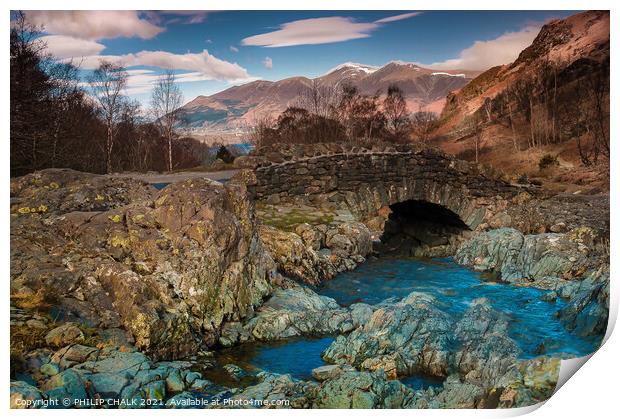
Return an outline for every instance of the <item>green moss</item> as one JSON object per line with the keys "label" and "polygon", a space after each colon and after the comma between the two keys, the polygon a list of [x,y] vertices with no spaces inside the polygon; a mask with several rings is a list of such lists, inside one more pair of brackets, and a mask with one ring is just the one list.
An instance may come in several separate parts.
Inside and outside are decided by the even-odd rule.
{"label": "green moss", "polygon": [[82,332],[84,336],[84,341],[81,343],[86,346],[95,347],[102,342],[101,339],[98,335],[98,328],[88,327],[84,325],[77,325]]}
{"label": "green moss", "polygon": [[109,245],[113,247],[117,247],[128,248],[130,247],[130,239],[126,237],[116,236],[112,236],[109,240]]}
{"label": "green moss", "polygon": [[25,362],[24,357],[25,354],[35,349],[39,348],[46,347],[45,337],[49,329],[36,328],[28,326],[24,324],[19,326],[11,325],[10,330],[10,372],[12,377],[14,377],[16,373],[23,371]]}
{"label": "green moss", "polygon": [[312,211],[306,211],[301,209],[295,208],[285,211],[279,212],[273,207],[268,207],[263,205],[258,211],[258,218],[265,224],[284,231],[293,232],[298,225],[305,223],[312,225],[329,224],[334,220],[334,214]]}
{"label": "green moss", "polygon": [[112,222],[117,223],[121,222],[123,218],[122,215],[118,214],[116,214],[114,215],[108,216],[108,217]]}

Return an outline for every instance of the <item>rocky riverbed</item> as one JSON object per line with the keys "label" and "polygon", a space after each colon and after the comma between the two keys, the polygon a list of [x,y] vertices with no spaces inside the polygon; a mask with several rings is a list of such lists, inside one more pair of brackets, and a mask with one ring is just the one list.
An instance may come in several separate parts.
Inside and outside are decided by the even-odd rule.
{"label": "rocky riverbed", "polygon": [[[11,407],[178,407],[429,408],[526,406],[547,399],[554,391],[561,359],[577,355],[543,349],[526,357],[518,339],[511,332],[512,315],[498,310],[488,298],[474,299],[457,317],[430,292],[414,291],[378,301],[345,303],[321,294],[320,284],[354,269],[375,254],[389,212],[388,208],[362,220],[342,206],[319,206],[251,201],[243,182],[236,178],[225,185],[200,178],[173,183],[160,190],[132,178],[92,175],[66,170],[46,170],[11,181]],[[458,235],[448,245],[428,242],[422,253],[433,257],[439,245],[442,257],[450,249],[457,263],[481,272],[498,287],[535,287],[546,301],[562,301],[555,318],[568,333],[598,343],[606,330],[609,295],[608,238],[605,231],[592,223],[577,226],[573,218],[549,233],[518,230],[525,214],[504,206],[492,221]],[[255,368],[226,353],[255,345],[286,344],[326,336],[321,362],[305,375]],[[410,376],[428,376],[440,381],[440,386],[411,386]]]}

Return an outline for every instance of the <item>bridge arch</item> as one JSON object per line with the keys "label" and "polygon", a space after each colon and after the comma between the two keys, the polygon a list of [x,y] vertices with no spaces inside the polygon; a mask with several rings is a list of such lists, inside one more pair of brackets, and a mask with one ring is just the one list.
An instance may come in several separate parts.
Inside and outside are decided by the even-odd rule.
{"label": "bridge arch", "polygon": [[321,144],[313,147],[289,145],[276,150],[270,149],[258,150],[258,154],[248,158],[243,176],[254,198],[274,203],[300,200],[312,203],[347,208],[361,220],[375,215],[383,208],[410,201],[424,202],[442,207],[454,214],[470,229],[476,229],[489,215],[489,208],[497,198],[505,199],[516,195],[524,189],[503,180],[498,173],[479,165],[459,160],[434,148],[418,145],[397,145],[375,144],[368,146],[332,144]]}

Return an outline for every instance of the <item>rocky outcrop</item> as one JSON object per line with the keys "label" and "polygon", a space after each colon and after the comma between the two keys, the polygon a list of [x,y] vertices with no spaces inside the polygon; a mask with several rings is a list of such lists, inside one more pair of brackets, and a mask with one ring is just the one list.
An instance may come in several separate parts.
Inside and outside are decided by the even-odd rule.
{"label": "rocky outcrop", "polygon": [[414,408],[446,408],[450,409],[459,408],[463,409],[484,408],[509,408],[530,406],[546,400],[554,393],[558,381],[560,366],[560,358],[540,357],[530,360],[524,360],[517,362],[511,370],[509,375],[499,386],[491,386],[480,382],[473,373],[462,378],[455,374],[448,377],[440,390],[431,388],[417,392],[409,402],[407,407]]}
{"label": "rocky outcrop", "polygon": [[339,336],[325,352],[323,356],[326,361],[337,364],[348,364],[358,368],[374,371],[382,368],[390,378],[416,373],[424,373],[441,376],[447,375],[449,350],[452,346],[451,325],[448,316],[436,308],[436,300],[425,294],[413,293],[396,304],[386,306],[375,311],[367,322],[347,336]]}
{"label": "rocky outcrop", "polygon": [[226,347],[237,343],[255,340],[262,341],[270,341],[283,339],[296,336],[318,336],[347,333],[367,321],[372,311],[371,305],[363,304],[356,304],[346,309],[341,307],[331,298],[319,295],[308,288],[293,284],[289,284],[289,288],[275,290],[272,296],[256,311],[255,316],[244,323],[238,322],[227,323],[223,326],[219,342]]}
{"label": "rocky outcrop", "polygon": [[352,269],[365,260],[365,257],[372,251],[371,235],[367,227],[361,223],[354,221],[315,226],[307,224],[298,225],[295,232],[284,231],[267,225],[262,225],[259,230],[261,239],[277,263],[279,269],[282,273],[310,284],[318,284],[322,281],[331,279],[338,273]]}
{"label": "rocky outcrop", "polygon": [[[215,395],[224,389],[202,378],[201,374],[190,370],[192,363],[179,361],[156,363],[134,348],[125,346],[119,347],[109,345],[92,347],[76,344],[59,349],[55,352],[44,350],[33,356],[26,372],[35,380],[37,387],[22,381],[11,381],[11,408],[45,408],[47,403],[63,403],[49,405],[56,407],[93,407],[136,408],[163,407],[170,398],[188,390],[204,395]],[[74,405],[88,400],[99,400],[101,405]]]}
{"label": "rocky outcrop", "polygon": [[287,375],[274,374],[266,372],[258,372],[257,377],[260,381],[259,383],[241,390],[238,394],[234,395],[225,407],[258,408],[310,408],[316,387],[316,383],[296,380]]}
{"label": "rocky outcrop", "polygon": [[476,301],[457,324],[453,324],[449,316],[440,310],[434,298],[425,294],[415,292],[399,302],[377,309],[367,322],[346,336],[339,336],[322,355],[327,362],[338,364],[348,364],[360,369],[373,371],[381,369],[391,378],[417,374],[423,374],[444,377],[456,372],[464,376],[473,371],[484,381],[497,380],[510,369],[520,352],[515,342],[507,337],[508,320],[489,306],[487,300]]}
{"label": "rocky outcrop", "polygon": [[58,320],[72,320],[91,327],[106,328],[123,328],[129,331],[137,347],[158,359],[180,357],[193,352],[201,345],[215,343],[223,321],[237,321],[250,315],[270,292],[275,264],[260,242],[255,226],[255,219],[243,185],[233,184],[225,186],[207,179],[195,179],[172,184],[160,191],[135,180],[85,174],[67,170],[47,170],[12,180],[11,233],[11,300],[16,306],[44,311],[53,310]]}
{"label": "rocky outcrop", "polygon": [[602,267],[588,276],[587,278],[574,284],[566,290],[562,289],[569,298],[569,302],[559,313],[559,318],[565,325],[569,329],[582,336],[604,336],[608,325],[610,293],[609,271],[606,267]]}
{"label": "rocky outcrop", "polygon": [[561,321],[571,330],[582,336],[601,336],[605,334],[608,320],[609,306],[609,263],[595,248],[596,231],[588,227],[579,227],[564,233],[547,233],[531,235],[524,235],[518,231],[510,228],[502,228],[478,234],[460,246],[455,256],[457,262],[477,270],[497,273],[499,280],[532,286],[551,291],[547,298],[554,300],[559,297],[568,300],[568,304],[558,314]]}
{"label": "rocky outcrop", "polygon": [[532,235],[524,235],[515,229],[507,228],[502,228],[482,233],[463,243],[456,252],[455,258],[456,262],[480,271],[490,271],[498,273],[502,281],[517,282],[521,280],[532,281],[547,277],[570,279],[581,277],[586,271],[593,261],[588,259],[588,247],[576,240],[569,234],[548,233]]}
{"label": "rocky outcrop", "polygon": [[322,382],[316,393],[312,407],[337,409],[347,408],[360,409],[383,408],[392,409],[405,407],[406,402],[413,392],[397,380],[388,380],[381,371],[374,373],[356,371],[352,369],[346,369],[329,380]]}

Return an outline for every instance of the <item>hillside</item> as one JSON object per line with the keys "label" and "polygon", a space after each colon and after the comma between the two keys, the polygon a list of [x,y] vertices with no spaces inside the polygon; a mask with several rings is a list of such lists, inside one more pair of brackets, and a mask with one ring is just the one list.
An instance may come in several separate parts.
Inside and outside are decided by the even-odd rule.
{"label": "hillside", "polygon": [[277,81],[267,81],[261,80],[230,88],[210,96],[199,96],[182,107],[182,127],[196,131],[207,130],[227,131],[243,129],[250,125],[258,118],[265,115],[277,116],[289,106],[297,103],[301,95],[315,83],[324,87],[337,88],[346,83],[355,85],[364,94],[386,93],[389,84],[396,83],[403,91],[410,110],[415,112],[422,107],[426,110],[438,112],[442,109],[447,94],[464,86],[478,73],[469,71],[438,71],[427,69],[411,63],[399,62],[392,62],[380,68],[354,63],[345,63],[314,79],[303,77],[292,77]]}
{"label": "hillside", "polygon": [[[563,183],[590,184],[594,190],[605,189],[607,180],[606,159],[609,143],[609,12],[589,11],[576,14],[562,20],[554,20],[543,26],[531,45],[524,49],[513,63],[492,68],[479,75],[459,90],[448,94],[435,134],[436,144],[448,152],[470,160],[475,160],[475,142],[478,142],[479,161],[500,167],[508,172],[524,173],[531,177],[539,177],[550,183]],[[541,157],[548,154],[557,160],[546,170],[540,170]],[[584,189],[578,186],[570,190]]]}

